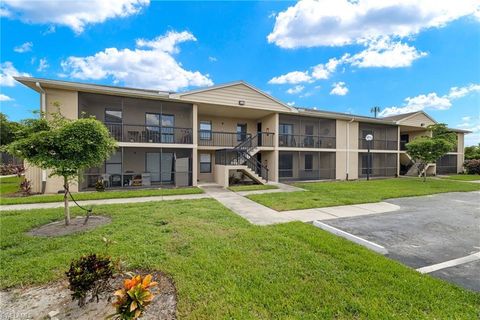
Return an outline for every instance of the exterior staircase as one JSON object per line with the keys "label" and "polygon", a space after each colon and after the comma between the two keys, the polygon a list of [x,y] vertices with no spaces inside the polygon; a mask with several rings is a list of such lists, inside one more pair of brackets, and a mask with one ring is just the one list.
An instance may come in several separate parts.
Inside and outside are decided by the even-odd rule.
{"label": "exterior staircase", "polygon": [[429,163],[425,166],[423,166],[419,163],[413,161],[409,155],[405,153],[401,155],[405,157],[405,158],[400,160],[404,162],[405,162],[406,159],[407,164],[404,165],[407,169],[405,173],[403,174],[406,176],[413,176],[422,177],[424,172],[427,172],[427,175],[436,173],[435,172],[436,164],[434,163]]}
{"label": "exterior staircase", "polygon": [[255,155],[260,151],[258,144],[258,136],[256,135],[247,138],[232,149],[225,149],[217,150],[215,154],[215,164],[219,166],[223,166],[223,170],[229,171],[230,170],[237,170],[242,172],[255,181],[260,184],[264,184],[268,183],[268,173],[269,169],[256,159]]}

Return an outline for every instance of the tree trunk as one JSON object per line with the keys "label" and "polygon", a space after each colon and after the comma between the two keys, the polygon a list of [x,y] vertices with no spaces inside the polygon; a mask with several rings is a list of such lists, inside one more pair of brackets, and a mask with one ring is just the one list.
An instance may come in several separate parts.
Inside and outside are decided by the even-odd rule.
{"label": "tree trunk", "polygon": [[65,224],[67,227],[70,223],[70,214],[68,198],[69,186],[67,177],[64,177],[64,212]]}

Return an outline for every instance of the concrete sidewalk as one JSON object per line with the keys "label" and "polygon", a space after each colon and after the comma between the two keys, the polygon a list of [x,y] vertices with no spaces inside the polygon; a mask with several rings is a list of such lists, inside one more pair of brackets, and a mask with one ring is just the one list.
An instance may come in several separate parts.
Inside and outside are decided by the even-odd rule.
{"label": "concrete sidewalk", "polygon": [[[120,204],[131,203],[138,203],[158,201],[185,200],[208,198],[210,197],[205,194],[192,194],[188,195],[180,195],[162,196],[158,196],[126,198],[107,199],[95,200],[87,200],[77,201],[79,205],[83,206],[96,205]],[[0,211],[21,210],[44,209],[59,208],[64,206],[63,202],[54,202],[50,203],[35,203],[29,204],[7,205],[0,205]],[[75,203],[69,199],[69,206],[71,207],[75,206]]]}
{"label": "concrete sidewalk", "polygon": [[375,214],[395,211],[401,208],[399,206],[385,202],[363,204],[320,208],[300,210],[285,211],[280,212],[267,207],[242,196],[238,193],[233,192],[216,185],[211,184],[200,186],[205,192],[231,210],[254,224],[261,225],[265,225],[295,221],[309,222],[316,220],[324,220]]}
{"label": "concrete sidewalk", "polygon": [[282,183],[274,183],[270,182],[269,185],[277,186],[279,188],[277,189],[256,190],[248,191],[243,191],[237,192],[239,195],[244,196],[252,195],[257,194],[273,193],[282,192],[292,192],[305,191],[304,189],[296,187],[295,186]]}

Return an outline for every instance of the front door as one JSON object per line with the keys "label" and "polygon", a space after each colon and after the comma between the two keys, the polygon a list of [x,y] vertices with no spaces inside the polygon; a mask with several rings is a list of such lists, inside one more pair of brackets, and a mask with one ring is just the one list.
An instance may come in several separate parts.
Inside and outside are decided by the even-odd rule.
{"label": "front door", "polygon": [[247,124],[237,124],[237,141],[245,141],[247,136]]}
{"label": "front door", "polygon": [[262,123],[260,122],[258,123],[257,124],[257,128],[258,146],[262,146]]}

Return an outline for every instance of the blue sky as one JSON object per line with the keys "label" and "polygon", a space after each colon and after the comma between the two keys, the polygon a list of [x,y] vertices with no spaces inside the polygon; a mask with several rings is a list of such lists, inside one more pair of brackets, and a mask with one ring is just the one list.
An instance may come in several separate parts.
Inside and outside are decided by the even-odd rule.
{"label": "blue sky", "polygon": [[350,2],[345,1],[255,2],[150,2],[146,0],[62,1],[40,1],[4,0],[1,9],[1,69],[0,90],[1,110],[14,120],[30,117],[30,110],[38,109],[39,98],[36,93],[12,81],[12,76],[18,75],[179,91],[242,79],[287,103],[297,106],[368,115],[371,107],[380,106],[383,116],[424,109],[441,123],[473,131],[466,139],[467,144],[480,143],[480,13],[478,1],[393,0],[388,4],[378,0]]}

